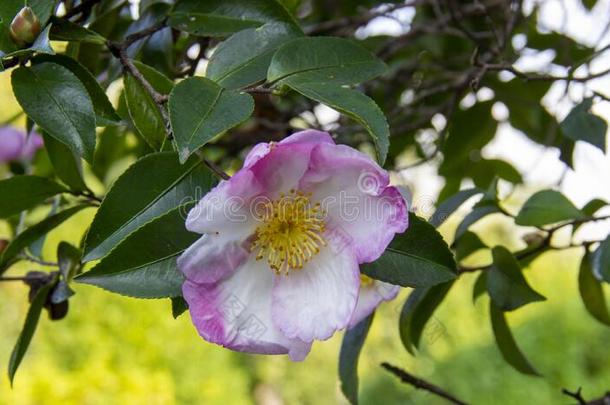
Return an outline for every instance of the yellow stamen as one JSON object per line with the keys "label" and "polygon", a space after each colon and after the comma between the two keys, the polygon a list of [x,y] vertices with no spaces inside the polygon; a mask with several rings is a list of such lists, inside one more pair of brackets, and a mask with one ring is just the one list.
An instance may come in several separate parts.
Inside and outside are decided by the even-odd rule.
{"label": "yellow stamen", "polygon": [[325,225],[319,203],[312,205],[310,201],[311,194],[291,189],[288,195],[281,193],[279,199],[265,204],[261,225],[256,229],[251,251],[256,252],[256,259],[259,260],[266,256],[270,267],[278,274],[288,274],[290,270],[302,269],[305,264],[320,251],[321,247],[327,245],[324,237]]}

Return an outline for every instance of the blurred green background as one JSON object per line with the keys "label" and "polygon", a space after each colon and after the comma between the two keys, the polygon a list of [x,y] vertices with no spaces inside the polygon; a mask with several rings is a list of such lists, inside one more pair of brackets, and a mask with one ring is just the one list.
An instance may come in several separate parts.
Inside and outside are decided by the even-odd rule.
{"label": "blurred green background", "polygon": [[[284,357],[246,355],[229,351],[200,340],[186,313],[175,321],[171,315],[169,300],[137,300],[118,296],[90,286],[77,285],[67,318],[58,322],[49,322],[45,313],[11,390],[5,371],[0,376],[0,404],[107,404],[111,403],[148,404],[324,404],[345,403],[339,390],[336,370],[341,333],[328,341],[315,343],[311,355],[302,363],[293,363]],[[533,404],[567,403],[571,400],[560,393],[562,388],[574,389],[583,385],[586,398],[598,397],[609,388],[610,370],[607,366],[610,330],[594,321],[585,311],[577,292],[578,250],[546,254],[526,271],[532,286],[548,298],[548,302],[530,305],[508,317],[519,344],[544,377],[538,378],[520,375],[504,362],[494,344],[487,312],[487,297],[472,304],[472,287],[476,275],[465,275],[455,286],[426,329],[421,350],[416,357],[409,356],[400,343],[397,325],[399,311],[408,291],[404,291],[394,302],[387,303],[379,310],[360,361],[362,404],[427,404],[444,403],[440,399],[402,384],[378,366],[383,361],[389,361],[444,388],[470,403]],[[27,287],[19,283],[1,283],[0,288],[0,364],[5,368],[23,322],[27,308]],[[73,217],[50,235],[43,251],[52,260],[58,242],[65,239],[77,245],[95,210],[88,209]],[[493,216],[475,227],[486,242],[512,241],[506,225]],[[6,75],[0,76],[1,122],[18,111]],[[9,274],[18,274],[39,268],[28,263],[12,267]],[[450,235],[456,221],[450,221],[441,231]],[[0,223],[0,238],[10,236]],[[472,260],[487,260],[483,256]]]}

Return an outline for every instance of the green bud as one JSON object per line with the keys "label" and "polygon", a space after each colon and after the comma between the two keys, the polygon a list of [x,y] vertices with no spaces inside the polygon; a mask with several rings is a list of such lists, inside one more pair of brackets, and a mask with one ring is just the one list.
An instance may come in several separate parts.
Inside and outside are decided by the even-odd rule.
{"label": "green bud", "polygon": [[33,43],[40,33],[41,29],[40,22],[30,7],[23,7],[14,18],[10,26],[10,30],[9,30],[11,38],[16,44],[22,47]]}

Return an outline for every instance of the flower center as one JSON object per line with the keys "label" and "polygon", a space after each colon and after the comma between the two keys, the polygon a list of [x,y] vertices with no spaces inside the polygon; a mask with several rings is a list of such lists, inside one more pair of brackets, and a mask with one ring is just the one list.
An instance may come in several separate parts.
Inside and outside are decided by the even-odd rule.
{"label": "flower center", "polygon": [[292,189],[288,195],[281,193],[279,199],[265,203],[263,209],[262,224],[256,228],[254,241],[251,248],[251,252],[257,251],[256,259],[260,260],[266,256],[271,269],[278,274],[288,274],[290,270],[303,269],[303,265],[318,253],[321,247],[327,244],[322,235],[325,230],[325,226],[323,218],[324,213],[318,202],[312,205],[310,200],[311,194],[306,194]]}

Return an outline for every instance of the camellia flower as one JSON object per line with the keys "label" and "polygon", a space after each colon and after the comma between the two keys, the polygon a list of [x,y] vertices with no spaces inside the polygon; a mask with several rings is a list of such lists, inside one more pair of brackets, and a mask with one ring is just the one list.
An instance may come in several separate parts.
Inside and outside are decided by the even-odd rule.
{"label": "camellia flower", "polygon": [[294,134],[278,143],[264,143],[256,145],[245,159],[244,166],[230,180],[222,181],[189,212],[186,222],[187,229],[204,235],[180,256],[177,264],[186,277],[183,290],[195,326],[205,340],[242,352],[272,354],[288,354],[294,360],[302,360],[310,350],[313,341],[328,339],[337,330],[352,326],[371,313],[380,302],[394,297],[399,288],[360,276],[359,264],[374,261],[381,255],[395,235],[406,230],[408,219],[406,203],[397,189],[389,185],[389,175],[366,155],[345,145],[336,145],[327,133],[309,130]]}
{"label": "camellia flower", "polygon": [[10,161],[25,160],[31,160],[37,150],[43,146],[43,141],[41,136],[37,133],[33,133],[28,137],[24,132],[11,127],[0,127],[0,163],[5,163]]}

